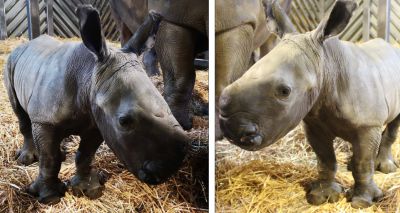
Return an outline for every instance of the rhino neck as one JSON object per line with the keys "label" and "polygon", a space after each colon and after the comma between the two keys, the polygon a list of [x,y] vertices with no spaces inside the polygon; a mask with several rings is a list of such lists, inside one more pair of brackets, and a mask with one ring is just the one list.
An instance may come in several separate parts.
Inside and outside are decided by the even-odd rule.
{"label": "rhino neck", "polygon": [[347,88],[349,76],[349,72],[348,67],[351,67],[351,58],[348,42],[341,41],[336,37],[334,37],[324,42],[324,43],[320,52],[320,56],[318,66],[319,83],[320,87],[319,92],[319,96],[312,110],[314,112],[318,111],[324,106],[334,106],[334,100],[340,91]]}
{"label": "rhino neck", "polygon": [[68,64],[68,73],[67,75],[68,81],[72,88],[76,88],[75,105],[78,107],[86,114],[91,114],[90,103],[90,93],[92,85],[92,77],[94,74],[94,70],[96,62],[95,56],[91,53],[89,51],[82,43],[75,48],[74,52],[69,59]]}

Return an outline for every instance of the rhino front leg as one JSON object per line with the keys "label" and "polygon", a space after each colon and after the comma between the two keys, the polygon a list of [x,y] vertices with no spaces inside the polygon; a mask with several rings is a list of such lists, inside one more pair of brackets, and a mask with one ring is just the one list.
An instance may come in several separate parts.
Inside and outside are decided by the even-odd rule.
{"label": "rhino front leg", "polygon": [[375,201],[382,197],[383,193],[376,185],[373,179],[374,169],[374,159],[377,153],[379,144],[381,137],[380,128],[370,128],[359,131],[356,138],[352,143],[353,149],[353,155],[352,159],[353,165],[352,172],[355,182],[354,188],[348,192],[348,198],[351,199],[351,204],[353,208],[365,208],[371,206],[373,201]]}
{"label": "rhino front leg", "polygon": [[98,130],[93,130],[81,135],[81,141],[78,150],[76,154],[75,162],[76,166],[76,173],[71,182],[72,191],[75,196],[80,196],[84,195],[92,199],[100,197],[104,188],[104,178],[101,177],[96,170],[92,169],[91,164],[94,157],[96,151],[102,142],[103,140]]}
{"label": "rhino front leg", "polygon": [[333,146],[333,141],[334,137],[330,134],[322,129],[311,125],[306,125],[306,133],[308,141],[311,146],[316,154],[318,160],[319,176],[318,180],[312,183],[307,191],[306,195],[307,201],[311,204],[315,205],[319,205],[328,201],[331,203],[336,202],[340,199],[340,194],[343,190],[339,183],[335,182],[335,177],[337,168],[337,164]]}
{"label": "rhino front leg", "polygon": [[382,135],[381,142],[379,147],[379,151],[377,157],[375,161],[375,167],[377,170],[387,174],[388,173],[395,172],[397,168],[397,165],[394,160],[392,156],[391,149],[392,144],[395,142],[397,136],[397,132],[399,128],[400,124],[400,116],[399,116],[394,120],[388,124],[384,131]]}
{"label": "rhino front leg", "polygon": [[37,149],[39,152],[39,174],[35,181],[29,186],[28,191],[32,196],[38,197],[38,201],[41,203],[50,204],[58,203],[60,200],[60,198],[64,196],[66,189],[65,184],[58,178],[58,174],[60,170],[62,160],[62,156],[60,148],[60,144],[62,138],[58,136],[56,128],[54,126],[45,124],[33,123],[32,126],[33,139]]}
{"label": "rhino front leg", "polygon": [[177,120],[185,130],[192,128],[192,117],[190,111],[190,102],[195,81],[194,59],[195,55],[196,33],[192,30],[164,21],[162,21],[156,39],[156,52],[159,57],[161,66],[163,72],[164,86],[164,96],[173,114]]}

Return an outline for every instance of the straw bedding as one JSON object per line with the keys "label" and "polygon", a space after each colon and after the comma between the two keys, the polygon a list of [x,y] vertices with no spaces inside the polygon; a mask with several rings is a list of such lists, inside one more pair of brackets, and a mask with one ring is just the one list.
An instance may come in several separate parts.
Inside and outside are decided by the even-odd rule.
{"label": "straw bedding", "polygon": [[[353,209],[344,196],[339,202],[331,204],[324,204],[320,206],[315,206],[308,204],[305,198],[305,190],[310,182],[317,178],[317,163],[315,155],[306,141],[303,129],[299,126],[275,144],[257,152],[249,152],[241,150],[225,141],[217,141],[216,146],[217,158],[216,173],[216,197],[217,209],[222,212],[360,212],[360,210]],[[373,206],[363,210],[363,212],[400,212],[400,168],[395,173],[387,174],[375,172],[374,179],[379,187],[385,192],[385,198]],[[351,173],[346,168],[347,162],[351,155],[351,146],[346,142],[336,138],[335,149],[339,166],[336,180],[348,190],[354,183]],[[400,160],[400,145],[398,141],[393,144],[393,152],[394,159]]]}
{"label": "straw bedding", "polygon": [[[208,142],[208,116],[195,116],[194,128],[188,133],[193,140],[193,146],[192,153],[182,168],[175,176],[165,183],[157,186],[150,186],[140,182],[124,168],[108,147],[103,144],[97,151],[93,165],[101,171],[107,179],[103,196],[95,200],[90,200],[85,197],[75,197],[69,190],[59,204],[50,206],[40,204],[24,192],[23,188],[35,179],[38,173],[38,163],[28,166],[19,166],[14,159],[16,150],[22,146],[23,140],[19,131],[16,117],[13,113],[2,80],[0,90],[0,191],[0,212],[178,212],[205,212],[208,205],[207,171],[208,166],[206,149]],[[74,157],[79,144],[79,137],[73,136],[64,141],[63,145],[67,153],[67,160],[63,162],[59,177],[62,181],[68,181],[75,174]],[[208,72],[197,72],[198,80],[195,91],[196,101],[202,103],[208,103]],[[4,41],[0,41],[0,78],[3,79],[3,68],[8,54],[18,45],[28,40],[23,39],[11,39]],[[160,76],[152,79],[156,85],[162,85]]]}

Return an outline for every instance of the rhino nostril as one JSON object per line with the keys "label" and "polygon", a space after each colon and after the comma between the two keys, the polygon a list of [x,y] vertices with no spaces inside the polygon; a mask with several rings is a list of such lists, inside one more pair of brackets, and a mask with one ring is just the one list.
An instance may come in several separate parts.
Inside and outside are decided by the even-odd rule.
{"label": "rhino nostril", "polygon": [[241,126],[241,130],[240,131],[243,136],[247,136],[256,134],[258,131],[258,126],[255,124],[246,124]]}
{"label": "rhino nostril", "polygon": [[258,134],[254,134],[256,135],[251,135],[243,136],[240,140],[241,143],[245,145],[261,145],[262,141],[262,137]]}
{"label": "rhino nostril", "polygon": [[146,173],[143,169],[140,169],[138,172],[138,176],[139,180],[144,181],[146,181],[147,176]]}

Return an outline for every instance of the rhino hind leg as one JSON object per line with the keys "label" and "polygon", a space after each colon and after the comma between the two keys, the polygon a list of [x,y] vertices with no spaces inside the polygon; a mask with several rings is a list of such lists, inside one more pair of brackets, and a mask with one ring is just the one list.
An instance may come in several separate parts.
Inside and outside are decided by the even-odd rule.
{"label": "rhino hind leg", "polygon": [[329,201],[331,203],[336,202],[340,199],[340,194],[344,191],[341,185],[335,181],[336,170],[337,168],[337,164],[333,146],[333,141],[334,137],[317,127],[313,127],[310,125],[306,125],[306,132],[308,141],[311,146],[316,154],[318,160],[319,174],[318,180],[315,181],[308,186],[306,190],[306,198],[309,203],[315,205],[319,205]]}
{"label": "rhino hind leg", "polygon": [[[24,138],[24,142],[23,147],[16,152],[16,155],[17,163],[21,165],[29,165],[37,161],[38,161],[38,152],[34,145],[32,134],[32,132],[31,123],[29,118],[24,111],[20,116],[16,116],[19,118],[19,123],[20,131]],[[26,115],[22,115],[23,113]]]}
{"label": "rhino hind leg", "polygon": [[157,36],[156,48],[157,56],[159,56],[160,64],[163,72],[164,88],[164,96],[166,101],[170,107],[173,114],[182,127],[186,130],[192,128],[192,113],[190,110],[191,106],[190,102],[195,81],[195,71],[193,62],[195,57],[196,32],[174,24],[162,21]]}
{"label": "rhino hind leg", "polygon": [[33,138],[35,145],[39,152],[39,174],[35,181],[28,187],[27,192],[32,195],[38,198],[38,202],[46,204],[54,204],[59,202],[61,198],[65,195],[66,188],[65,184],[58,178],[58,174],[60,170],[61,166],[62,158],[62,154],[60,148],[62,137],[57,134],[57,130],[54,126],[45,124],[33,123],[32,126],[32,132]]}
{"label": "rhino hind leg", "polygon": [[70,184],[72,189],[73,194],[78,197],[83,195],[93,199],[97,198],[101,196],[104,189],[105,178],[101,175],[95,170],[91,168],[91,163],[94,157],[96,151],[102,142],[103,140],[98,131],[94,130],[81,135],[81,140],[76,156],[75,161],[77,170],[75,176],[71,180]]}
{"label": "rhino hind leg", "polygon": [[397,118],[390,123],[389,123],[382,134],[381,142],[380,143],[379,150],[375,163],[376,170],[380,171],[384,173],[390,173],[395,172],[398,166],[392,156],[391,149],[392,144],[395,142],[397,136],[397,132],[399,128],[400,124],[400,114]]}
{"label": "rhino hind leg", "polygon": [[380,127],[372,127],[358,130],[356,134],[355,138],[352,142],[353,151],[352,162],[352,173],[355,183],[353,189],[348,191],[347,196],[348,200],[351,201],[352,208],[366,208],[372,205],[374,202],[379,200],[383,195],[382,191],[378,188],[373,179],[374,171],[374,159],[379,148],[379,143],[381,139],[381,131]]}
{"label": "rhino hind leg", "polygon": [[33,141],[32,132],[31,121],[28,115],[21,106],[16,96],[15,92],[13,88],[9,86],[9,82],[6,82],[7,86],[8,94],[12,108],[18,119],[20,131],[24,138],[24,142],[23,147],[16,152],[16,159],[19,164],[26,165],[30,165],[38,160],[38,153],[34,145]]}

